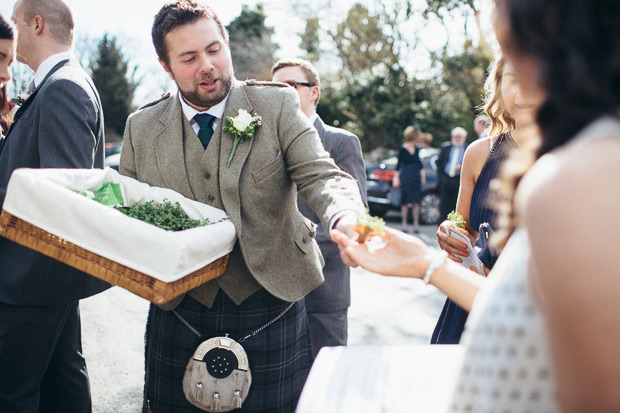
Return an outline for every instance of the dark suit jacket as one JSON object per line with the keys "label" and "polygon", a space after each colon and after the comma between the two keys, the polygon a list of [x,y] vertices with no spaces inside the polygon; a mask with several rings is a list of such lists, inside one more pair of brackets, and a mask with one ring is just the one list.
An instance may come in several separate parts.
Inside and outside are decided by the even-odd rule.
{"label": "dark suit jacket", "polygon": [[[350,306],[350,269],[341,262],[337,245],[332,242],[327,232],[320,223],[320,219],[301,196],[298,200],[298,206],[303,215],[318,224],[316,238],[323,256],[326,262],[323,272],[325,279],[324,283],[305,297],[305,304],[308,312],[327,312],[345,309]],[[348,173],[357,181],[364,204],[367,204],[366,195],[366,179],[365,166],[362,156],[361,146],[358,137],[345,130],[325,125],[321,119],[317,118],[313,124],[325,148],[330,154],[339,168]]]}
{"label": "dark suit jacket", "polygon": [[[18,168],[102,168],[104,157],[104,132],[102,108],[98,94],[92,81],[77,61],[65,60],[56,65],[16,113],[15,122],[9,130],[0,157],[0,207],[4,203],[8,181],[13,171]],[[89,296],[106,289],[110,285],[75,269],[27,248],[0,237],[0,302],[16,305],[45,305],[58,304]]]}
{"label": "dark suit jacket", "polygon": [[[451,142],[446,143],[442,144],[438,158],[436,163],[437,167],[438,178],[441,185],[441,180],[449,176],[445,172],[445,168],[448,163],[450,159],[450,154],[453,146]],[[463,149],[466,149],[468,145],[466,143]]]}

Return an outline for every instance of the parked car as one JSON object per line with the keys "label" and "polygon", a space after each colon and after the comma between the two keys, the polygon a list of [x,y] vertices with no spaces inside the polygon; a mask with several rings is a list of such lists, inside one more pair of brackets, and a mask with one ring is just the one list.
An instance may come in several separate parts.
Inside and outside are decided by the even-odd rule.
{"label": "parked car", "polygon": [[[400,207],[391,204],[388,197],[388,194],[392,186],[392,180],[396,171],[397,157],[393,156],[385,159],[378,164],[372,164],[366,165],[367,181],[367,193],[369,210],[370,214],[378,216],[384,216],[389,210],[400,211]],[[424,224],[438,224],[442,218],[440,215],[440,203],[436,162],[439,154],[439,149],[433,148],[422,148],[420,151],[420,156],[425,172],[426,178],[426,182],[422,189],[422,198],[420,204],[420,221]]]}

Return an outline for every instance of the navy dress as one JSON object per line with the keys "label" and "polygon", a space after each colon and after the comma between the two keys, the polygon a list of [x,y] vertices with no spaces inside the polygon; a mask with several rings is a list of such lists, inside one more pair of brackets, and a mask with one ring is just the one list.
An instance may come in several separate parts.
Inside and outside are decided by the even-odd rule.
{"label": "navy dress", "polygon": [[[473,190],[470,207],[470,223],[473,229],[477,229],[481,223],[486,222],[495,228],[496,213],[489,202],[491,180],[499,176],[501,166],[511,150],[518,147],[509,132],[499,135],[489,153]],[[431,344],[458,344],[462,334],[469,313],[447,298],[431,338]]]}
{"label": "navy dress", "polygon": [[397,170],[400,171],[401,191],[401,205],[411,204],[413,202],[419,203],[421,199],[421,171],[423,167],[422,163],[419,157],[419,150],[416,146],[414,153],[412,154],[405,148],[401,146],[398,152],[398,157]]}

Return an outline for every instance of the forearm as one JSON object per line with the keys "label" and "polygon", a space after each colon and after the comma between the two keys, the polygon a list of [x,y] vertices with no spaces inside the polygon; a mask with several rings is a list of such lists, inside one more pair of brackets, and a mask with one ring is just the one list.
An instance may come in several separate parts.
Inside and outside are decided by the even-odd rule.
{"label": "forearm", "polygon": [[468,312],[471,311],[472,304],[480,288],[484,282],[484,277],[470,270],[465,268],[461,265],[450,260],[445,260],[445,263],[435,270],[430,279],[429,284],[433,285],[445,294],[454,302]]}

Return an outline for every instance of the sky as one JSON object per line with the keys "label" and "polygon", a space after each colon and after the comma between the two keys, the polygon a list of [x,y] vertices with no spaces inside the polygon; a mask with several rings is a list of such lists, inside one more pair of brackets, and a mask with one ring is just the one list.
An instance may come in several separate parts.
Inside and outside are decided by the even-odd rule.
{"label": "sky", "polygon": [[[152,20],[156,13],[167,0],[64,0],[72,8],[76,29],[75,37],[77,49],[83,39],[99,39],[106,33],[116,37],[123,54],[130,64],[130,68],[134,66],[138,67],[136,74],[142,83],[136,92],[134,103],[139,106],[157,97],[165,91],[174,90],[173,85],[157,62],[157,58],[152,43],[150,35]],[[215,0],[208,2],[226,25],[241,13],[242,5],[247,5],[253,10],[257,3],[261,3],[268,17],[265,25],[274,27],[276,32],[274,39],[283,49],[280,53],[298,55],[296,34],[302,26],[301,20],[289,17],[288,0]],[[0,0],[0,13],[5,18],[11,18],[15,0]],[[14,61],[14,65],[21,64]]]}
{"label": "sky", "polygon": [[[136,77],[140,82],[133,103],[138,107],[158,97],[163,93],[174,90],[174,85],[157,62],[157,58],[150,37],[150,31],[153,17],[167,0],[65,0],[73,10],[76,29],[76,50],[80,51],[80,44],[87,43],[93,45],[106,33],[116,38],[124,57],[129,63],[130,70],[136,67]],[[300,17],[304,12],[304,8],[315,7],[323,7],[322,25],[326,25],[343,18],[350,6],[356,0],[315,0],[311,3],[301,0],[211,0],[208,2],[226,25],[241,13],[242,5],[246,5],[253,9],[260,2],[267,17],[266,25],[275,29],[273,41],[280,46],[275,58],[296,57],[304,56],[298,47],[299,41],[297,34],[304,30],[304,20]],[[425,26],[422,38],[425,47],[431,48],[441,46],[445,40],[446,36],[442,29],[432,30]],[[16,0],[0,0],[0,14],[6,18],[10,18]],[[418,58],[428,58],[426,54],[414,55],[408,58],[414,63]],[[457,20],[454,26],[458,29],[462,24]],[[414,23],[411,30],[416,30],[419,24]],[[424,4],[421,0],[415,4]],[[480,0],[483,4],[489,0]],[[16,61],[13,65],[22,65]],[[324,68],[318,67],[320,73]]]}

